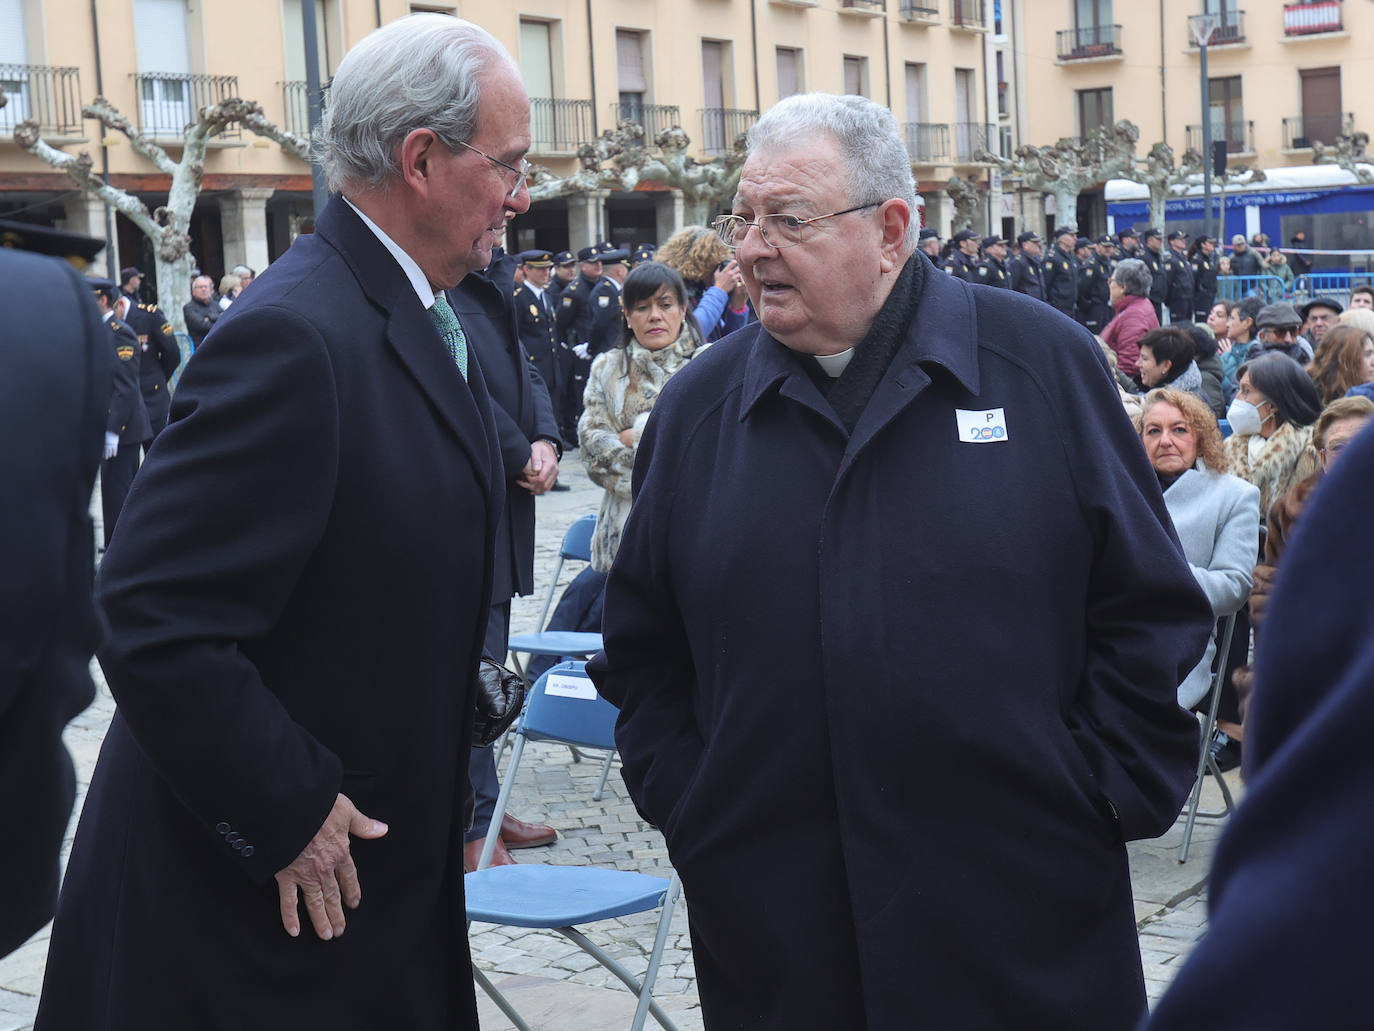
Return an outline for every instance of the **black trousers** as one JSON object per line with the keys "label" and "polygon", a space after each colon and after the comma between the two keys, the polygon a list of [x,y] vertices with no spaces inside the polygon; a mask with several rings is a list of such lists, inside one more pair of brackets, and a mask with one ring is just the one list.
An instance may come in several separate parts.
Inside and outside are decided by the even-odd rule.
{"label": "black trousers", "polygon": [[101,473],[102,513],[104,525],[104,539],[107,548],[112,537],[117,520],[139,465],[140,444],[135,443],[121,444],[115,457],[102,462]]}
{"label": "black trousers", "polygon": [[[475,805],[472,825],[465,835],[465,843],[485,838],[493,815],[500,788],[495,765],[494,745],[472,749],[469,761],[469,779],[475,795]],[[500,662],[505,661],[509,636],[510,604],[508,600],[505,604],[493,605],[490,611],[484,647],[488,655]]]}

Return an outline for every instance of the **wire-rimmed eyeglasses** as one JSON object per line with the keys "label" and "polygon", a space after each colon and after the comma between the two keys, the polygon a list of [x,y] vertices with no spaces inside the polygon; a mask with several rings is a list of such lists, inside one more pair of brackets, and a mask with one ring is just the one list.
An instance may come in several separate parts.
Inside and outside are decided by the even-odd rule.
{"label": "wire-rimmed eyeglasses", "polygon": [[515,183],[508,193],[507,197],[514,198],[532,175],[533,167],[527,160],[522,159],[521,164],[518,168],[496,158],[466,143],[460,141],[458,145],[479,155],[496,165],[511,172],[516,174]]}
{"label": "wire-rimmed eyeglasses", "polygon": [[721,215],[712,222],[712,227],[723,242],[732,249],[742,246],[750,228],[757,227],[768,245],[777,250],[803,243],[808,236],[807,227],[820,221],[878,206],[884,202],[870,202],[839,211],[803,219],[793,215],[784,213],[760,215],[752,222],[738,215]]}

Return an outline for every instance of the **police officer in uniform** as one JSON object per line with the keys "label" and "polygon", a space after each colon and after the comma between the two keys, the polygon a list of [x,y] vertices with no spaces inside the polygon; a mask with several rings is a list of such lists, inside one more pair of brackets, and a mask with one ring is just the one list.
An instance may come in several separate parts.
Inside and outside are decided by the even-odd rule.
{"label": "police officer in uniform", "polygon": [[1217,283],[1217,271],[1216,240],[1204,235],[1194,242],[1194,252],[1191,259],[1191,265],[1194,279],[1193,308],[1193,321],[1203,324],[1215,302]]}
{"label": "police officer in uniform", "polygon": [[564,439],[573,442],[577,440],[576,427],[582,411],[582,397],[590,365],[588,345],[592,322],[591,295],[603,276],[599,248],[593,244],[578,251],[579,275],[565,287],[560,297],[556,315],[556,327],[560,338],[569,348],[564,354],[564,407],[560,414]]}
{"label": "police officer in uniform", "polygon": [[1015,291],[1042,301],[1046,299],[1043,263],[1041,257],[1042,239],[1033,231],[1026,231],[1016,236],[1019,252],[1010,262],[1011,288]]}
{"label": "police officer in uniform", "polygon": [[524,282],[515,288],[513,296],[517,319],[517,332],[528,359],[538,373],[549,393],[554,413],[561,413],[563,405],[563,387],[560,354],[566,347],[557,335],[555,319],[556,302],[551,281],[554,258],[549,251],[536,249],[524,252],[519,256],[524,273]]}
{"label": "police officer in uniform", "polygon": [[631,261],[632,267],[655,260],[656,246],[652,244],[646,243],[638,245],[633,252]]}
{"label": "police officer in uniform", "polygon": [[938,231],[934,228],[928,226],[920,229],[918,237],[918,249],[925,253],[934,264],[939,264],[939,259],[941,248],[941,243]]}
{"label": "police officer in uniform", "polygon": [[112,334],[111,345],[116,359],[105,431],[101,483],[105,544],[109,543],[122,507],[139,464],[139,449],[151,439],[151,429],[139,386],[139,362],[140,346],[135,332],[114,314],[116,288],[110,279],[90,279],[103,321]]}
{"label": "police officer in uniform", "polygon": [[1062,227],[1055,231],[1056,242],[1055,247],[1045,263],[1044,280],[1045,300],[1069,317],[1074,318],[1078,294],[1078,261],[1074,253],[1077,234],[1075,227]]}
{"label": "police officer in uniform", "polygon": [[1118,232],[1118,238],[1123,259],[1128,258],[1140,260],[1144,260],[1138,235],[1133,228],[1128,227]]}
{"label": "police officer in uniform", "polygon": [[550,294],[550,299],[556,302],[567,287],[577,276],[577,264],[575,255],[569,250],[565,250],[556,253],[553,257],[554,267],[548,286]]}
{"label": "police officer in uniform", "polygon": [[1140,260],[1144,261],[1152,276],[1152,284],[1149,296],[1150,301],[1155,307],[1157,316],[1162,326],[1165,321],[1164,299],[1166,294],[1170,252],[1166,252],[1163,247],[1162,233],[1158,228],[1151,226],[1142,233],[1144,245],[1139,255]]}
{"label": "police officer in uniform", "polygon": [[970,229],[962,229],[955,233],[951,239],[952,248],[942,264],[944,271],[968,283],[981,282],[978,272],[978,235]]}
{"label": "police officer in uniform", "polygon": [[994,234],[982,240],[984,259],[978,267],[978,282],[994,287],[1006,289],[1011,289],[1011,277],[1006,263],[1007,249],[1006,241]]}
{"label": "police officer in uniform", "polygon": [[143,303],[138,298],[142,274],[136,267],[121,269],[121,292],[130,301],[123,320],[139,339],[139,371],[140,389],[148,416],[151,430],[150,444],[167,424],[170,406],[169,380],[181,363],[181,354],[173,329],[155,303]]}
{"label": "police officer in uniform", "polygon": [[1188,260],[1186,253],[1189,236],[1184,230],[1176,230],[1167,236],[1170,249],[1166,257],[1165,306],[1169,312],[1171,324],[1191,322],[1193,317],[1194,278],[1192,266]]}
{"label": "police officer in uniform", "polygon": [[593,290],[590,299],[592,322],[588,340],[588,355],[592,358],[617,346],[621,338],[622,314],[621,296],[624,281],[630,270],[630,253],[623,249],[614,249],[601,253],[603,277]]}
{"label": "police officer in uniform", "polygon": [[1110,280],[1116,264],[1111,255],[1114,249],[1113,239],[1109,234],[1098,237],[1092,250],[1080,268],[1079,321],[1091,332],[1100,334],[1114,314],[1110,301]]}

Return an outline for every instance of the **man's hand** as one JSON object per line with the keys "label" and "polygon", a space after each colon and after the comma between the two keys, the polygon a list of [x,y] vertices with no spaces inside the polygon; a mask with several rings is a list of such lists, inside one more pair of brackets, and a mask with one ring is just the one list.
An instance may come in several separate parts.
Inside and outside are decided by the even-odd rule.
{"label": "man's hand", "polygon": [[517,483],[535,495],[543,494],[552,488],[558,477],[558,462],[555,450],[549,441],[540,439],[534,442],[531,447],[531,456],[518,479]]}
{"label": "man's hand", "polygon": [[380,838],[388,832],[386,824],[364,816],[347,797],[340,793],[323,825],[292,864],[274,875],[279,887],[280,913],[284,929],[292,937],[299,936],[298,891],[303,896],[312,925],[319,938],[329,940],[342,934],[346,926],[342,905],[352,909],[360,905],[361,893],[356,870],[350,854],[349,834],[368,839]]}

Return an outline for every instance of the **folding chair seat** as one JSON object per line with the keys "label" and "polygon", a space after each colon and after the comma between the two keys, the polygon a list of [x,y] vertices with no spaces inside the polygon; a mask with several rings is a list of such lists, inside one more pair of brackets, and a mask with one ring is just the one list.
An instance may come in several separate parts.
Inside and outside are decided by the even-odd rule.
{"label": "folding chair seat", "polygon": [[[1233,612],[1222,621],[1220,639],[1212,670],[1209,708],[1202,725],[1201,743],[1194,785],[1185,809],[1185,823],[1178,861],[1181,865],[1186,862],[1196,819],[1200,817],[1211,819],[1223,818],[1232,812],[1235,806],[1229,787],[1210,752],[1210,744],[1216,725],[1222,682],[1238,615]],[[1200,799],[1205,777],[1208,772],[1213,775],[1222,793],[1225,810],[1217,812],[1199,811]]]}
{"label": "folding chair seat", "polygon": [[[464,875],[468,921],[555,930],[581,948],[617,977],[639,1000],[631,1028],[640,1031],[650,1013],[667,1031],[676,1031],[674,1024],[652,999],[652,989],[659,968],[680,887],[676,874],[670,879],[615,869],[523,863],[493,868],[488,867],[526,741],[539,740],[614,750],[613,732],[617,709],[598,695],[581,662],[566,662],[553,667],[535,682],[516,728],[512,755],[476,871]],[[661,908],[648,968],[642,982],[579,930],[579,925]],[[474,979],[520,1031],[531,1030],[487,976],[473,964]]]}

